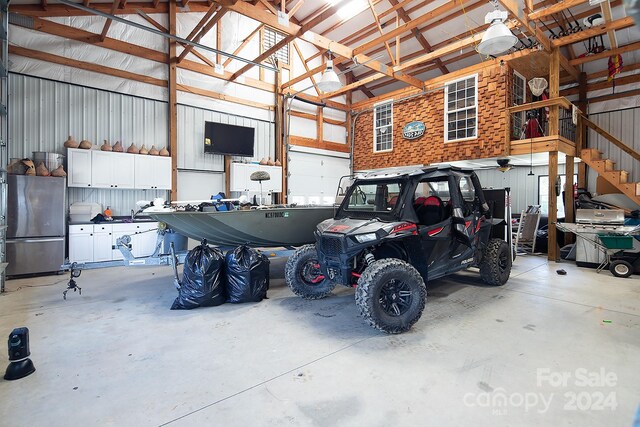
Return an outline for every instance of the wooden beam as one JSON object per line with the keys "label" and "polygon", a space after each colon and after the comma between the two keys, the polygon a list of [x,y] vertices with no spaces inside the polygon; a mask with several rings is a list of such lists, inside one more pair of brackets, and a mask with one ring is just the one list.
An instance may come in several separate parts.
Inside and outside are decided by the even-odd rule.
{"label": "wooden beam", "polygon": [[[203,20],[195,27],[187,38],[191,41],[195,42],[199,42],[220,20],[227,12],[229,10],[223,7],[218,10],[216,15],[214,16],[205,24],[202,27],[198,28]],[[193,44],[185,47],[183,51],[179,56],[176,63],[180,63],[186,56],[194,47]],[[193,35],[196,31],[198,34]]]}
{"label": "wooden beam", "polygon": [[153,6],[154,8],[158,8],[159,2],[160,4],[160,0],[153,0]]}
{"label": "wooden beam", "polygon": [[[177,124],[177,64],[176,55],[177,43],[169,39],[168,77],[169,76],[168,94],[169,108],[169,140],[171,160],[171,200],[178,200],[177,187],[177,168],[178,148],[177,133],[178,131]],[[170,34],[177,35],[177,6],[175,1],[169,0],[169,15],[168,17]]]}
{"label": "wooden beam", "polygon": [[260,0],[258,1],[262,4],[270,11],[275,15],[277,15],[277,10],[272,4],[267,1],[269,0]]}
{"label": "wooden beam", "polygon": [[288,13],[290,19],[294,17],[295,14],[300,8],[304,4],[304,0],[299,0],[294,6]]}
{"label": "wooden beam", "polygon": [[[605,21],[606,22],[610,22],[613,20],[610,0],[606,0],[600,4],[601,8],[602,15]],[[611,30],[607,32],[610,43],[610,48],[618,48],[617,41],[615,31]]]}
{"label": "wooden beam", "polygon": [[[254,59],[253,62],[260,63],[275,53],[281,48],[290,42],[295,37],[289,36],[284,38],[267,50]],[[256,65],[249,63],[247,63],[239,69],[230,77],[230,81],[233,81],[250,69]]]}
{"label": "wooden beam", "polygon": [[320,95],[321,99],[329,99],[338,96],[355,89],[386,76],[386,75],[378,73],[373,75],[366,78],[357,80],[353,83],[346,85],[336,91],[327,93]]}
{"label": "wooden beam", "polygon": [[545,100],[532,102],[530,103],[508,107],[507,110],[511,113],[526,111],[536,109],[549,107],[554,105],[558,106],[559,105],[566,109],[571,109],[571,103],[566,98],[560,97],[555,98],[550,98]]}
{"label": "wooden beam", "polygon": [[[310,70],[296,41],[294,40],[292,43],[297,54],[302,63],[304,68],[305,68],[306,72],[309,72]],[[311,75],[310,78],[315,90],[318,96],[319,94],[320,96],[320,91],[317,86],[317,83],[313,75]]]}
{"label": "wooden beam", "polygon": [[272,111],[274,110],[274,105],[260,103],[242,98],[232,96],[204,89],[177,83],[177,90],[202,96],[235,104],[239,104],[261,109]]}
{"label": "wooden beam", "polygon": [[620,54],[636,50],[640,50],[640,41],[638,42],[631,43],[624,46],[609,50],[593,55],[589,55],[581,58],[577,58],[573,60],[569,61],[572,66],[580,65],[584,63],[593,61],[601,59],[606,59],[613,55]]}
{"label": "wooden beam", "polygon": [[9,53],[15,55],[71,67],[93,72],[149,84],[162,87],[167,87],[167,81],[145,75],[138,74],[111,67],[68,58],[48,53],[20,47],[13,45],[9,45]]}
{"label": "wooden beam", "polygon": [[[47,10],[44,10],[39,3],[37,4],[11,4],[11,12],[18,13],[22,15],[41,17],[58,17],[81,16],[95,16],[95,14],[62,4],[48,3]],[[161,3],[157,8],[152,1],[145,1],[143,2],[137,2],[127,5],[125,9],[116,8],[115,15],[123,15],[136,14],[138,10],[142,10],[146,13],[167,13],[168,9],[168,3]],[[89,2],[92,8],[103,12],[110,13],[111,7],[111,2],[99,3]]]}
{"label": "wooden beam", "polygon": [[[626,76],[613,79],[615,80],[609,81],[607,80],[600,82],[587,85],[587,90],[588,92],[610,88],[617,87],[624,85],[635,83],[640,83],[640,74],[634,74]],[[569,96],[579,94],[580,90],[579,86],[561,91],[561,96]]]}
{"label": "wooden beam", "polygon": [[[432,47],[418,28],[411,29],[411,31],[415,38],[426,51],[431,51],[434,49]],[[409,15],[400,4],[397,0],[388,0],[393,7],[400,6],[397,10],[398,16],[406,23],[412,21]],[[443,63],[441,59],[437,58],[435,62],[438,67],[443,74],[450,72]],[[399,34],[396,40],[396,49],[399,50],[400,42]],[[398,53],[396,56],[398,64],[401,61]],[[397,24],[396,27],[400,27]]]}
{"label": "wooden beam", "polygon": [[402,69],[395,70],[397,67],[389,67],[377,61],[375,61],[363,54],[359,54],[354,57],[358,64],[362,64],[371,69],[400,81],[407,83],[410,85],[420,89],[424,88],[424,83],[420,80],[408,74],[405,74]]}
{"label": "wooden beam", "polygon": [[325,141],[319,141],[315,139],[296,136],[291,136],[289,141],[291,145],[328,150],[333,151],[346,153],[350,153],[350,149],[347,144],[343,144]]}
{"label": "wooden beam", "polygon": [[[368,0],[369,7],[373,17],[374,21],[376,24],[380,35],[384,35],[384,33],[374,6],[372,0]],[[398,65],[396,62],[392,53],[389,45],[387,41],[382,42],[386,48],[388,54],[392,65]]]}
{"label": "wooden beam", "polygon": [[[103,29],[99,37],[99,38],[102,43],[105,39],[112,23],[112,19],[108,18],[107,18],[103,27]],[[119,0],[113,0],[111,11],[112,16],[116,10]]]}
{"label": "wooden beam", "polygon": [[544,18],[551,15],[562,11],[579,5],[587,2],[589,0],[564,0],[543,9],[537,10],[529,14],[528,17],[529,20],[535,20]]}
{"label": "wooden beam", "polygon": [[395,38],[395,37],[413,29],[426,22],[438,16],[446,10],[450,10],[457,6],[456,2],[446,2],[444,5],[426,13],[419,17],[395,29],[388,32],[383,35],[365,43],[352,50],[354,54],[362,53],[380,44],[385,41]]}
{"label": "wooden beam", "polygon": [[[549,59],[549,77],[548,81],[549,83],[548,90],[550,99],[558,98],[560,95],[559,83],[560,65],[560,54],[559,47],[556,47],[552,52]],[[559,107],[555,104],[549,105],[548,135],[559,135]]]}
{"label": "wooden beam", "polygon": [[602,25],[585,30],[563,37],[553,40],[551,44],[555,47],[563,46],[579,42],[600,35],[607,33],[610,31],[618,30],[630,27],[635,25],[634,19],[631,17],[626,17],[606,23]]}

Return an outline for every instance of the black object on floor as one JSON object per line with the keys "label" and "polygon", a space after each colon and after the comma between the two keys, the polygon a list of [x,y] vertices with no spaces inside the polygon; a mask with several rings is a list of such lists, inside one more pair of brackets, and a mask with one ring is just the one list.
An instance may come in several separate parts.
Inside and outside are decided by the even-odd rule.
{"label": "black object on floor", "polygon": [[6,370],[4,377],[5,380],[16,380],[27,376],[36,371],[33,362],[27,357],[30,355],[29,340],[29,333],[28,328],[24,327],[19,328],[15,328],[9,336],[8,343],[8,352],[10,363]]}
{"label": "black object on floor", "polygon": [[226,294],[222,275],[224,274],[224,258],[223,254],[219,249],[208,246],[206,240],[202,240],[202,244],[189,251],[185,260],[183,271],[183,278],[180,285],[179,294],[172,305],[171,309],[191,309],[199,307],[212,306],[222,305],[226,299]]}
{"label": "black object on floor", "polygon": [[63,299],[66,300],[67,291],[72,290],[74,292],[78,291],[80,296],[83,289],[76,284],[75,278],[80,277],[82,271],[77,267],[77,262],[73,262],[70,268],[70,279],[67,286],[66,290],[63,291]]}
{"label": "black object on floor", "polygon": [[567,273],[564,269],[560,269],[556,271],[558,275],[566,275]]}
{"label": "black object on floor", "polygon": [[269,285],[269,270],[270,262],[267,256],[256,250],[243,245],[236,248],[227,253],[225,266],[227,285],[228,302],[233,303],[258,302],[265,298]]}

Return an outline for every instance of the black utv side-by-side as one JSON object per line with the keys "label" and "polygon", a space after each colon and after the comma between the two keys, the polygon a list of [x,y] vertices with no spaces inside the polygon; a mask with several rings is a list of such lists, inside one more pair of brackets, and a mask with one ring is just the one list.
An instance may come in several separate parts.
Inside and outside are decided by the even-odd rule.
{"label": "black utv side-by-side", "polygon": [[426,282],[472,267],[478,267],[483,281],[490,285],[503,285],[509,278],[511,267],[511,251],[506,241],[490,238],[492,225],[502,220],[492,220],[477,175],[472,171],[446,166],[369,174],[356,178],[347,190],[334,218],[317,224],[316,244],[301,247],[288,260],[285,271],[286,282],[295,294],[307,299],[318,299],[329,295],[337,284],[356,288],[356,302],[364,318],[374,327],[388,333],[399,333],[409,330],[421,317],[426,301]]}

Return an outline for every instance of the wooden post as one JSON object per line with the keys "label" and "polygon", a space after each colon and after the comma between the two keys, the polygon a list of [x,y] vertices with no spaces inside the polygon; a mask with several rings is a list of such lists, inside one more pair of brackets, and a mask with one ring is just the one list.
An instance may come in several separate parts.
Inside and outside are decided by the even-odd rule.
{"label": "wooden post", "polygon": [[[346,93],[346,102],[348,109],[346,116],[345,124],[346,128],[346,139],[347,137],[346,145],[351,148],[352,138],[352,113],[351,115],[353,101],[352,96],[352,89]],[[346,80],[347,84],[353,83],[353,74],[349,72],[346,76]],[[353,166],[353,158],[350,158],[350,165]],[[353,173],[352,167],[348,173]],[[350,152],[353,152],[352,148]]]}
{"label": "wooden post", "polygon": [[[587,100],[587,74],[583,71],[580,75],[579,84],[579,99],[577,103],[578,108],[585,114],[587,114],[588,105]],[[588,142],[587,140],[588,132],[583,122],[579,117],[576,135],[576,154],[580,157],[581,150],[588,147]],[[587,188],[587,167],[586,163],[582,162],[578,164],[578,188]]]}
{"label": "wooden post", "polygon": [[323,142],[324,138],[323,137],[323,107],[317,107],[316,117],[317,139],[319,145],[321,146]]}
{"label": "wooden post", "polygon": [[284,123],[283,120],[283,99],[280,88],[282,81],[282,69],[280,65],[278,65],[278,71],[275,77],[274,95],[275,97],[274,103],[275,103],[274,119],[275,125],[275,158],[280,160],[282,167],[282,192],[277,195],[277,203],[281,204],[286,203],[286,169],[287,171],[285,155],[286,156],[284,145],[283,130]]}
{"label": "wooden post", "polygon": [[[176,66],[177,62],[176,47],[178,43],[173,40],[169,40],[169,75],[168,90],[169,112],[169,140],[171,159],[171,200],[178,200],[177,189],[177,103],[177,80],[176,76],[177,70]],[[171,35],[176,35],[176,15],[177,9],[176,0],[169,0],[169,30]]]}
{"label": "wooden post", "polygon": [[231,190],[229,189],[231,188],[230,183],[231,176],[230,175],[231,156],[225,155],[224,158],[224,164],[225,186],[225,195],[226,197],[230,197]]}
{"label": "wooden post", "polygon": [[558,175],[558,151],[553,151],[549,153],[548,204],[548,260],[556,262],[558,259],[559,250],[557,242],[557,232],[555,223],[557,222],[557,201],[556,186],[555,186]]}
{"label": "wooden post", "polygon": [[[565,171],[566,181],[564,190],[565,194],[564,200],[565,208],[565,222],[573,223],[575,219],[574,204],[573,181],[574,183],[574,156],[567,155],[566,158]],[[573,233],[565,233],[564,240],[565,245],[569,244],[574,242]]]}
{"label": "wooden post", "polygon": [[[550,56],[549,81],[549,97],[551,100],[560,96],[559,82],[560,64],[560,53],[559,48],[554,48]],[[559,135],[559,105],[551,105],[549,111],[549,126],[548,135],[550,136]]]}

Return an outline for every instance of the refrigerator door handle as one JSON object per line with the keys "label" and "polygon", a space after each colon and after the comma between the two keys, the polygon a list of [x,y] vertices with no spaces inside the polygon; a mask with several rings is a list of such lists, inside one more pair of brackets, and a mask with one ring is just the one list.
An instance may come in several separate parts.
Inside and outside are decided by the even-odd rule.
{"label": "refrigerator door handle", "polygon": [[50,238],[28,239],[10,239],[6,240],[6,244],[25,243],[34,243],[49,242],[53,242],[60,241],[64,240],[64,237],[60,237],[58,238]]}

